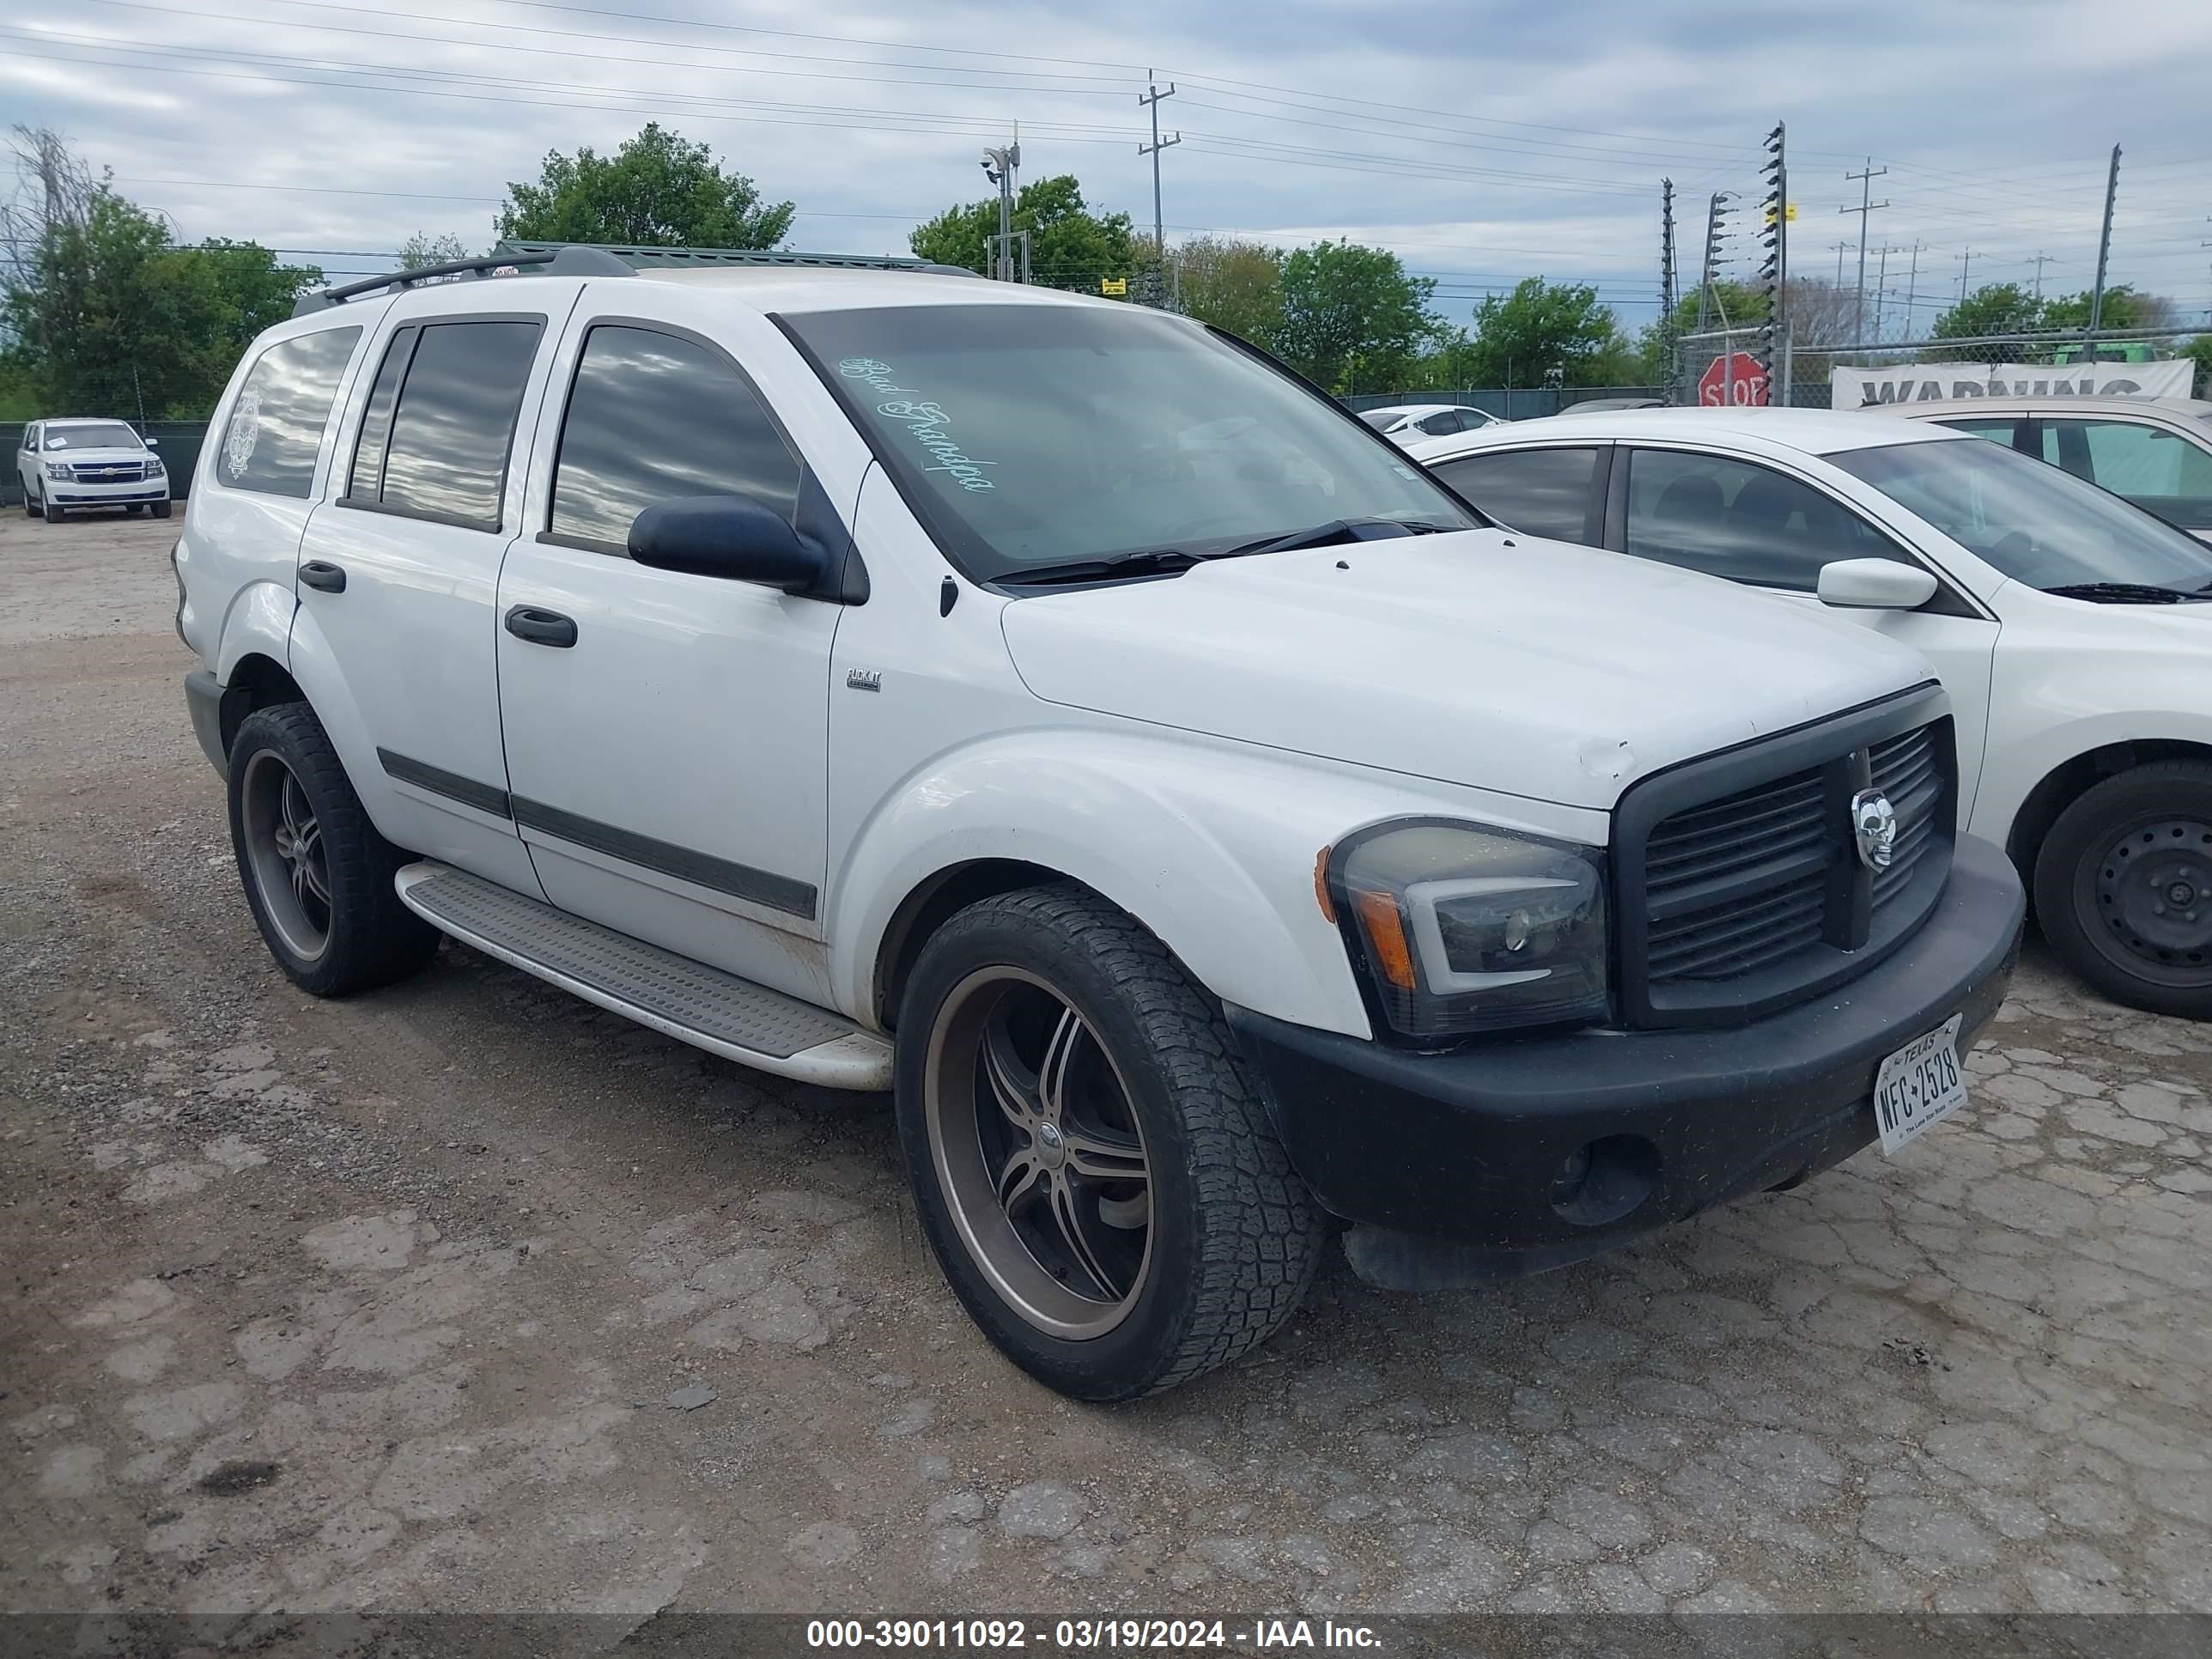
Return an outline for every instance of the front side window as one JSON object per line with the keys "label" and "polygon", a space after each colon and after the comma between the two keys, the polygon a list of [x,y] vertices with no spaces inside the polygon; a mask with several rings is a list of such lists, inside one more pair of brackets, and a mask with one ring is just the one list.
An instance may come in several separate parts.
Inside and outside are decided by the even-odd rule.
{"label": "front side window", "polygon": [[648,506],[684,497],[734,494],[750,496],[791,521],[795,514],[802,470],[749,381],[725,356],[694,340],[641,327],[603,325],[589,331],[580,356],[560,438],[549,526],[551,535],[614,552],[626,549],[630,523]]}
{"label": "front side window", "polygon": [[1814,592],[1821,567],[1833,561],[1884,556],[1909,562],[1893,544],[1841,503],[1810,486],[1763,465],[1720,456],[1639,448],[1630,454],[1626,550],[1633,555],[1760,586],[1802,592]]}
{"label": "front side window", "polygon": [[1594,485],[1601,453],[1595,447],[1582,447],[1482,453],[1436,464],[1431,470],[1500,523],[1535,536],[1595,545],[1601,533]]}
{"label": "front side window", "polygon": [[227,486],[250,491],[304,500],[311,494],[318,458],[341,379],[362,331],[357,326],[322,330],[277,343],[265,350],[248,374],[232,407],[216,460],[216,477]]}
{"label": "front side window", "polygon": [[371,393],[345,501],[474,528],[496,529],[516,418],[543,329],[542,319],[430,322],[395,333]]}
{"label": "front side window", "polygon": [[45,429],[45,448],[49,452],[109,448],[138,449],[143,447],[137,433],[125,423],[102,422],[48,426]]}
{"label": "front side window", "polygon": [[2164,521],[2056,466],[1988,443],[1936,441],[1898,444],[1836,453],[1828,460],[1893,499],[2008,577],[2046,590],[2121,584],[2165,589],[2194,597],[2212,588],[2212,549]]}
{"label": "front side window", "polygon": [[1447,410],[1425,417],[1416,423],[1424,433],[1432,435],[1447,435],[1462,429],[1462,421],[1456,411]]}
{"label": "front side window", "polygon": [[2181,526],[2212,529],[2212,453],[2162,428],[2140,422],[2059,417],[2042,422],[2042,458]]}
{"label": "front side window", "polygon": [[810,356],[939,546],[976,580],[1019,580],[1023,568],[1158,550],[1205,556],[1342,520],[1464,529],[1480,522],[1436,483],[1340,409],[1262,359],[1183,320],[1135,307],[999,303],[823,311],[778,319]]}

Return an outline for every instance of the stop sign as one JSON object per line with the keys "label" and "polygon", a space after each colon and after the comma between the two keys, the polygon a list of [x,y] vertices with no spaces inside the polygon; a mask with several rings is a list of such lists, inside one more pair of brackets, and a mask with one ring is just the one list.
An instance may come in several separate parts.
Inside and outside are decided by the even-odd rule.
{"label": "stop sign", "polygon": [[1765,371],[1750,354],[1739,351],[1724,357],[1716,357],[1702,374],[1698,384],[1698,401],[1701,406],[1765,406],[1769,401],[1769,380]]}

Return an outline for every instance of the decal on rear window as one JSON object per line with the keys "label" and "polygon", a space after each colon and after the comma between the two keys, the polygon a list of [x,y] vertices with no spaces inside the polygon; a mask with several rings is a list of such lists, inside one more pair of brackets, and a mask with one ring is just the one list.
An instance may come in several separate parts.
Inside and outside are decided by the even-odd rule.
{"label": "decal on rear window", "polygon": [[981,470],[998,464],[969,457],[946,429],[950,418],[937,402],[916,399],[911,389],[896,385],[896,370],[878,359],[854,357],[840,360],[839,371],[842,376],[860,380],[886,399],[877,405],[878,414],[905,426],[921,447],[930,452],[933,459],[922,470],[947,474],[968,491],[992,490],[995,486]]}

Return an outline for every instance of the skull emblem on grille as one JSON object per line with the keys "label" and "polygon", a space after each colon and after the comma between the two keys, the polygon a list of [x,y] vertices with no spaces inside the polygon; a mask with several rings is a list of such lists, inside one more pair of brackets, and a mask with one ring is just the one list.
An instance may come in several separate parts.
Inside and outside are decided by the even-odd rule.
{"label": "skull emblem on grille", "polygon": [[1871,788],[1856,793],[1850,806],[1851,825],[1857,857],[1869,870],[1879,872],[1892,866],[1899,824],[1894,807],[1882,791]]}

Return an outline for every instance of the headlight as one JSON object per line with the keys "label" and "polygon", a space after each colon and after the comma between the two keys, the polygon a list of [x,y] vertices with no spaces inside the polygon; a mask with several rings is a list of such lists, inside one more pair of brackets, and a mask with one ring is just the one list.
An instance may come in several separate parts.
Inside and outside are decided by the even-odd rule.
{"label": "headlight", "polygon": [[1411,820],[1382,824],[1352,836],[1333,850],[1329,865],[1330,895],[1386,1020],[1396,1032],[1416,1040],[1602,1019],[1608,1011],[1607,929],[1602,850],[1453,821]]}
{"label": "headlight", "polygon": [[149,453],[144,462],[144,476],[149,477],[165,476],[165,467],[161,459]]}
{"label": "headlight", "polygon": [[63,462],[49,461],[43,464],[47,477],[60,480],[71,480],[75,477],[71,465]]}

